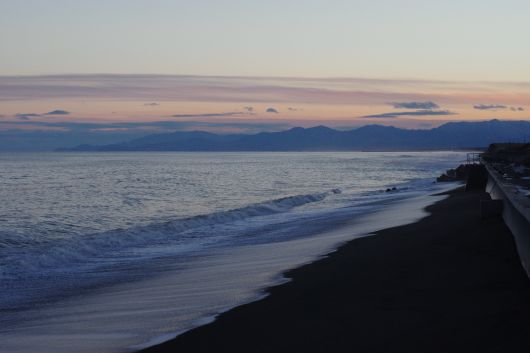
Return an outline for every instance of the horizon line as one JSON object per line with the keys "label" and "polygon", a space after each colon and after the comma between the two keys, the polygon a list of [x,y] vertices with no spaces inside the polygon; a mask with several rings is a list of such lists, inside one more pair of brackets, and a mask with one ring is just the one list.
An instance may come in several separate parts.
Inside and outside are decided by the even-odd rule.
{"label": "horizon line", "polygon": [[351,76],[293,76],[271,75],[232,75],[210,74],[191,74],[169,73],[119,73],[105,72],[79,73],[72,72],[68,73],[53,73],[31,74],[18,74],[8,75],[0,74],[0,78],[43,78],[66,77],[117,77],[121,76],[126,77],[168,77],[191,78],[207,78],[230,79],[251,79],[262,80],[266,79],[285,80],[304,80],[327,81],[354,80],[378,82],[411,82],[426,83],[430,82],[435,83],[492,83],[525,84],[530,84],[530,79],[526,80],[460,80],[456,79],[452,80],[431,78],[393,77],[385,78],[381,77]]}

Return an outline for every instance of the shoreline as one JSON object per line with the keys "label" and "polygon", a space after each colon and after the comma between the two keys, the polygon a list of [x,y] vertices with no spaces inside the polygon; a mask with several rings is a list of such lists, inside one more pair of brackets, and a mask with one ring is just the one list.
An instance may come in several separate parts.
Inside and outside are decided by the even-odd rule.
{"label": "shoreline", "polygon": [[[238,273],[246,278],[256,272],[249,269],[249,258],[253,258],[263,266],[263,261],[270,262],[269,265],[258,269],[261,279],[248,288],[248,296],[243,300],[238,301],[199,317],[186,327],[174,332],[152,337],[147,341],[127,347],[127,351],[136,352],[163,344],[187,332],[216,321],[218,317],[241,306],[253,303],[263,299],[270,295],[270,289],[291,281],[288,273],[299,268],[315,263],[335,252],[341,247],[353,240],[373,235],[382,230],[414,223],[428,216],[427,207],[447,197],[446,193],[463,186],[456,182],[448,182],[437,185],[435,190],[385,202],[383,207],[363,214],[357,214],[347,223],[337,228],[325,231],[317,236],[297,238],[284,242],[277,242],[239,247],[224,254],[217,253],[216,256],[236,258],[244,264],[243,269],[248,274]],[[209,264],[217,268],[215,271],[221,279],[226,276],[223,271],[235,269],[226,267],[222,260],[218,263],[214,262]],[[299,251],[292,251],[293,246]],[[272,253],[276,255],[266,255]]]}
{"label": "shoreline", "polygon": [[263,299],[239,306],[221,314],[211,323],[190,330],[165,343],[144,349],[142,353],[185,351],[190,352],[232,351],[259,352],[303,351],[412,352],[482,351],[522,352],[530,348],[530,284],[519,261],[511,234],[501,219],[480,220],[478,200],[490,197],[484,192],[465,193],[458,190],[449,192],[449,197],[426,208],[430,215],[416,222],[379,231],[372,236],[351,240],[323,258],[284,273],[289,281],[268,289]]}
{"label": "shoreline", "polygon": [[[191,268],[185,271],[178,270],[178,266],[166,269],[152,278],[142,281],[119,284],[81,296],[73,297],[55,305],[34,310],[26,324],[0,333],[5,350],[16,352],[32,352],[34,347],[40,347],[41,352],[70,352],[70,347],[76,347],[76,352],[131,352],[161,343],[181,334],[215,320],[219,315],[239,306],[256,301],[268,295],[267,289],[289,281],[283,274],[288,271],[317,261],[352,239],[373,234],[378,230],[414,222],[426,216],[425,207],[445,197],[432,195],[456,186],[453,184],[435,186],[428,194],[421,191],[408,191],[403,195],[382,203],[376,211],[357,214],[342,225],[314,236],[297,238],[287,241],[247,245],[217,250],[205,257],[198,257]],[[71,325],[72,319],[83,323],[83,327]]]}

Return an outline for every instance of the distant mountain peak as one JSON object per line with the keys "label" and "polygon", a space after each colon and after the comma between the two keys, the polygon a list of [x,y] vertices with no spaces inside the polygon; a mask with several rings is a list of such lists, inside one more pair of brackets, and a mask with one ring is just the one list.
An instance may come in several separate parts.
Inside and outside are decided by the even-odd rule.
{"label": "distant mountain peak", "polygon": [[502,121],[495,119],[490,121],[474,122],[451,122],[429,130],[412,130],[374,124],[347,131],[337,130],[321,125],[308,128],[296,127],[281,132],[265,132],[252,135],[237,134],[229,135],[221,135],[199,131],[180,131],[172,133],[150,135],[118,144],[99,146],[84,145],[69,149],[75,151],[265,151],[323,151],[334,150],[338,151],[420,150],[449,149],[463,149],[485,147],[494,142],[521,140],[530,140],[530,121]]}

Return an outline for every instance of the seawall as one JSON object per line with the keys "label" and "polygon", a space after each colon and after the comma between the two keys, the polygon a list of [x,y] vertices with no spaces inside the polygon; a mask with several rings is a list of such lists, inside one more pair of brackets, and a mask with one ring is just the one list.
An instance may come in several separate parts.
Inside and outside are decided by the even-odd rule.
{"label": "seawall", "polygon": [[523,266],[528,276],[530,277],[530,199],[515,185],[506,180],[488,163],[483,163],[488,173],[488,180],[486,186],[486,192],[488,192],[493,200],[501,200],[503,205],[502,210],[502,216],[506,224],[511,231],[514,237],[519,255]]}

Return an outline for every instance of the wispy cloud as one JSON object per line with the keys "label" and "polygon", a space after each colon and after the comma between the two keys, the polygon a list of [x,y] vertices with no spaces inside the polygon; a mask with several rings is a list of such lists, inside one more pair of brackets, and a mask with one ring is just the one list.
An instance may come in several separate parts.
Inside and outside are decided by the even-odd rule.
{"label": "wispy cloud", "polygon": [[524,111],[524,107],[509,106],[502,104],[477,104],[473,106],[474,109],[481,110],[489,110],[493,111],[504,110],[509,110],[515,112],[519,111]]}
{"label": "wispy cloud", "polygon": [[413,111],[393,112],[377,114],[371,115],[363,116],[363,118],[397,118],[405,116],[442,116],[453,115],[458,114],[447,110],[416,110],[418,111]]}
{"label": "wispy cloud", "polygon": [[[430,81],[412,80],[387,80],[348,78],[302,78],[246,77],[181,76],[163,75],[69,75],[12,77],[0,76],[0,109],[11,119],[16,120],[13,109],[40,113],[41,118],[37,119],[38,115],[19,114],[31,120],[78,120],[84,119],[122,121],[126,119],[138,121],[155,119],[154,112],[162,119],[172,117],[176,120],[198,120],[223,121],[249,118],[270,121],[282,118],[307,122],[312,120],[324,123],[335,120],[347,121],[371,114],[376,118],[401,118],[394,124],[405,124],[406,116],[417,127],[420,117],[449,116],[459,113],[465,118],[478,119],[491,109],[474,110],[472,106],[479,102],[500,102],[507,108],[506,115],[522,115],[523,107],[530,102],[530,83]],[[49,104],[62,104],[74,113],[64,116],[43,114],[50,109]],[[61,103],[57,103],[57,97],[61,97]],[[306,114],[294,114],[303,110]],[[265,111],[270,107],[275,110]]]}
{"label": "wispy cloud", "polygon": [[54,110],[43,114],[33,113],[18,113],[13,116],[16,118],[22,120],[30,120],[28,119],[33,118],[40,117],[50,115],[62,115],[60,116],[68,115],[71,113],[70,112],[63,110]]}
{"label": "wispy cloud", "polygon": [[438,109],[439,105],[431,101],[427,101],[423,102],[395,102],[391,103],[392,106],[397,109],[416,109],[427,110]]}
{"label": "wispy cloud", "polygon": [[[424,102],[441,101],[445,104],[449,102],[469,102],[470,98],[489,99],[485,92],[495,91],[483,83],[461,83],[437,81],[402,80],[376,80],[351,78],[335,79],[303,78],[179,76],[167,75],[57,75],[50,76],[0,77],[0,101],[21,100],[43,100],[56,98],[93,100],[104,99],[127,100],[159,104],[164,101],[179,102],[185,101],[196,102],[238,102],[290,103],[335,104],[385,104],[389,102]],[[530,87],[519,84],[512,89],[525,92],[525,95],[511,96],[521,100],[530,98]],[[490,86],[497,88],[494,83]]]}
{"label": "wispy cloud", "polygon": [[44,114],[45,115],[68,115],[71,113],[65,110],[60,110],[60,109],[58,110],[54,110]]}
{"label": "wispy cloud", "polygon": [[473,108],[479,110],[503,110],[509,108],[505,105],[499,104],[476,104],[478,105],[474,105]]}
{"label": "wispy cloud", "polygon": [[440,106],[432,101],[411,101],[407,102],[394,102],[390,103],[394,108],[399,109],[416,109],[412,111],[389,112],[364,116],[362,118],[396,118],[410,116],[426,116],[424,117],[433,116],[439,116],[456,115],[457,113],[446,110],[439,110]]}
{"label": "wispy cloud", "polygon": [[39,117],[42,115],[35,113],[17,113],[16,115],[15,113],[15,118],[22,120],[28,120],[33,117]]}
{"label": "wispy cloud", "polygon": [[180,114],[172,115],[172,117],[179,118],[186,118],[207,117],[227,117],[241,115],[247,114],[244,112],[225,112],[223,113],[214,113],[194,114]]}

